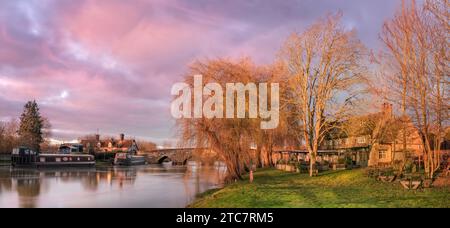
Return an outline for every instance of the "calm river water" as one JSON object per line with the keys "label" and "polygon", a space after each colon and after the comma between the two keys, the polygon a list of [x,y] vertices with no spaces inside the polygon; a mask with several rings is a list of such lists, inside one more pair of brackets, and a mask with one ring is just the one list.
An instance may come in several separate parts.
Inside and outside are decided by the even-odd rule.
{"label": "calm river water", "polygon": [[0,167],[0,208],[7,207],[123,207],[153,208],[184,207],[193,201],[197,194],[213,188],[221,187],[226,168],[222,166],[200,167],[194,162],[190,162],[187,167],[177,167],[169,165],[154,165],[135,167],[112,167],[85,169],[56,169],[50,170],[18,169],[7,167]]}

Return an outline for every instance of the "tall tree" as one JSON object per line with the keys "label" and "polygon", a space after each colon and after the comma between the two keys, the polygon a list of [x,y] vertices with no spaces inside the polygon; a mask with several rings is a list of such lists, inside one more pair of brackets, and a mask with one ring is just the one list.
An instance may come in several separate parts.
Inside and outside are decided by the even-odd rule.
{"label": "tall tree", "polygon": [[[230,180],[237,179],[242,179],[242,176],[252,163],[251,156],[252,144],[256,143],[255,137],[257,133],[256,129],[260,127],[258,120],[246,118],[183,118],[178,121],[181,139],[186,145],[193,145],[199,148],[212,148],[226,165]],[[244,84],[257,81],[256,77],[257,67],[248,59],[244,59],[237,61],[232,61],[224,59],[219,59],[203,62],[198,62],[192,65],[189,73],[186,79],[186,84],[193,88],[195,87],[192,75],[203,75],[202,87],[210,83],[216,83],[225,89],[228,82],[240,82]],[[215,97],[222,102],[216,104],[228,102],[226,92],[221,93],[215,88],[207,88],[210,94],[204,97]],[[248,101],[248,97],[245,100],[245,109],[247,114],[249,108]],[[224,116],[224,109],[216,115]],[[231,102],[237,103],[237,96],[234,96],[234,101]],[[218,105],[214,109],[219,110]],[[207,106],[205,101],[205,107]]]}
{"label": "tall tree", "polygon": [[398,72],[392,74],[388,74],[390,83],[388,87],[397,86],[402,89],[391,89],[391,92],[397,91],[394,93],[390,93],[396,95],[391,97],[392,102],[400,101],[401,113],[401,119],[403,123],[402,139],[403,153],[406,153],[407,149],[407,143],[406,128],[408,123],[407,110],[408,83],[411,78],[411,68],[407,66],[410,65],[411,47],[413,40],[413,30],[411,21],[414,19],[408,14],[406,5],[404,0],[402,2],[401,11],[397,13],[393,19],[384,23],[381,37],[388,50],[390,55],[387,56],[386,61],[390,61],[388,65],[394,64],[394,68],[398,68]]}
{"label": "tall tree", "polygon": [[3,153],[5,153],[5,148],[6,142],[5,137],[6,139],[6,135],[5,131],[6,133],[5,124],[2,122],[0,122],[0,154]]}
{"label": "tall tree", "polygon": [[287,73],[287,67],[285,63],[281,62],[276,62],[275,64],[268,66],[269,70],[269,77],[265,81],[280,83],[280,94],[282,103],[280,105],[280,112],[279,125],[276,129],[268,130],[260,130],[263,136],[259,139],[263,142],[263,146],[266,157],[264,160],[268,162],[267,166],[274,166],[273,155],[275,149],[282,149],[292,150],[301,149],[301,146],[304,139],[302,122],[298,114],[296,107],[289,102],[285,102],[291,100],[293,95],[291,92],[291,86],[289,83],[289,76]]}
{"label": "tall tree", "polygon": [[324,139],[327,132],[333,128],[333,123],[337,123],[348,115],[355,101],[357,84],[361,82],[365,71],[363,64],[365,48],[357,38],[356,32],[345,29],[341,22],[342,14],[338,13],[321,19],[301,34],[293,34],[288,40],[282,51],[282,60],[287,66],[289,78],[287,83],[290,87],[286,102],[291,105],[293,110],[300,121],[298,125],[302,127],[305,145],[309,153],[310,161],[310,175],[312,176],[315,169],[315,163],[319,146]]}
{"label": "tall tree", "polygon": [[[449,108],[448,95],[449,76],[448,71],[448,19],[448,2],[444,0],[426,1],[426,5],[418,6],[414,0],[410,1],[402,0],[402,10],[396,14],[393,19],[386,22],[383,28],[382,38],[387,48],[386,57],[391,60],[388,69],[388,73],[383,73],[385,81],[389,83],[389,93],[384,95],[401,94],[402,110],[404,114],[404,119],[408,118],[414,125],[420,136],[423,146],[426,173],[431,177],[439,167],[439,157],[440,145],[443,139],[445,125],[448,125],[448,112]],[[406,144],[405,135],[403,143]]]}
{"label": "tall tree", "polygon": [[40,144],[44,141],[43,134],[44,120],[41,116],[39,110],[38,104],[34,101],[28,101],[24,107],[24,110],[20,118],[20,124],[18,134],[20,138],[20,142],[22,146],[25,146],[37,152],[40,152]]}

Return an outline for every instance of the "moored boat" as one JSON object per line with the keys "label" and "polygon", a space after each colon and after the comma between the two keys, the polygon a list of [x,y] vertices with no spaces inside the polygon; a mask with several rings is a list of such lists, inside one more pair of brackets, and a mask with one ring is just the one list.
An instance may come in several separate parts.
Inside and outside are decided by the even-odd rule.
{"label": "moored boat", "polygon": [[29,149],[25,147],[14,148],[11,158],[12,166],[17,167],[80,167],[86,167],[95,166],[95,160],[94,156],[86,154],[50,154],[38,153]]}
{"label": "moored boat", "polygon": [[133,155],[129,153],[116,153],[113,164],[116,165],[130,166],[135,165],[143,165],[147,164],[147,162],[145,156]]}

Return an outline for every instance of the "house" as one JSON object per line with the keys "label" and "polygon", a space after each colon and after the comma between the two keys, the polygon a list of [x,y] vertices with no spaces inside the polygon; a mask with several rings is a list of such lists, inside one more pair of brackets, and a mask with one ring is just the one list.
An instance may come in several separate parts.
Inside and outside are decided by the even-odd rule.
{"label": "house", "polygon": [[[368,166],[387,166],[391,165],[396,161],[405,161],[409,159],[419,161],[424,159],[424,147],[419,132],[409,117],[399,117],[394,115],[392,104],[384,103],[379,112],[366,115],[356,116],[334,124],[334,130],[328,132],[318,149],[318,156],[315,161],[319,162],[326,161],[331,164],[342,163],[342,161],[349,162],[350,157],[353,166],[367,167]],[[309,154],[305,146],[283,146],[285,147],[275,149],[272,159],[275,162],[293,160],[309,162]],[[450,159],[450,127],[445,128],[445,138],[441,145],[439,157],[443,163]]]}
{"label": "house", "polygon": [[[329,133],[329,134],[320,147],[322,150],[337,151],[341,154],[345,154],[352,158],[354,164],[361,166],[374,166],[391,164],[395,160],[404,160],[411,157],[416,157],[421,155],[423,151],[423,145],[417,131],[409,119],[401,118],[394,116],[392,104],[384,103],[380,112],[378,113],[354,117],[340,124],[339,129]],[[403,138],[405,130],[406,134],[406,142]]]}
{"label": "house", "polygon": [[136,154],[139,150],[137,143],[134,139],[125,139],[125,134],[120,134],[117,139],[113,138],[113,137],[105,140],[101,140],[98,133],[94,138],[88,139],[84,139],[80,142],[89,153],[109,153],[126,152]]}

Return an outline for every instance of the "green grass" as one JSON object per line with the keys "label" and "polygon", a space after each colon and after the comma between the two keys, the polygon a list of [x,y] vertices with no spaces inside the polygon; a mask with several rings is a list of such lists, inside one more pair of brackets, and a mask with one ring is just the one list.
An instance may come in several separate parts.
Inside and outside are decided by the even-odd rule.
{"label": "green grass", "polygon": [[350,170],[324,173],[311,179],[307,174],[299,174],[287,173],[275,170],[262,170],[255,173],[255,181],[251,184],[246,180],[229,185],[222,189],[215,189],[199,195],[197,200],[188,207],[201,208],[313,208],[320,207],[342,208],[403,207],[450,207],[450,188],[437,188],[414,191],[404,189],[398,182],[390,183],[382,183],[365,176],[364,170]]}

